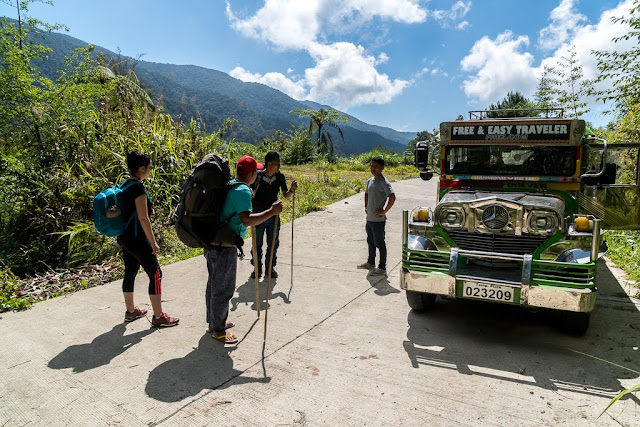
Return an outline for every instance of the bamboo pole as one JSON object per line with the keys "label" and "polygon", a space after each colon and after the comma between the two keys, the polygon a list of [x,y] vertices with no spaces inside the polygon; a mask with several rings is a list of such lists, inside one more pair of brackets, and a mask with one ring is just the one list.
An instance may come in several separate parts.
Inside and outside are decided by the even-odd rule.
{"label": "bamboo pole", "polygon": [[265,312],[264,331],[264,335],[263,342],[266,342],[267,328],[267,323],[269,303],[270,290],[271,276],[273,257],[275,250],[275,243],[278,231],[279,221],[279,215],[275,215],[275,223],[270,255],[269,258],[268,275],[266,297]]}
{"label": "bamboo pole", "polygon": [[290,273],[290,285],[289,296],[293,286],[293,274],[294,252],[294,232],[295,210],[295,197],[296,193],[294,191],[292,198],[292,203],[291,226],[291,250]]}
{"label": "bamboo pole", "polygon": [[255,289],[256,299],[256,305],[257,317],[260,318],[260,308],[259,285],[259,268],[258,270],[259,261],[257,258],[257,243],[256,228],[257,227],[253,226],[251,231],[252,235],[252,252],[254,264]]}

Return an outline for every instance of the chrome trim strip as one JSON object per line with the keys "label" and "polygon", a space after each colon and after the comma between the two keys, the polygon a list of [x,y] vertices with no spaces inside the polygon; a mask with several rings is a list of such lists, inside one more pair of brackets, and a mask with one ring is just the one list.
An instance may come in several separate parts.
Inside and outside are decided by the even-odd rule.
{"label": "chrome trim strip", "polygon": [[408,241],[408,219],[409,211],[407,210],[403,210],[402,212],[403,216],[403,220],[402,227],[403,225],[402,237],[402,241],[403,245],[406,245]]}
{"label": "chrome trim strip", "polygon": [[532,255],[530,254],[525,254],[523,257],[522,275],[522,279],[521,280],[523,285],[529,285],[530,283],[532,264]]}
{"label": "chrome trim strip", "polygon": [[[472,257],[479,258],[484,258],[504,260],[514,260],[523,261],[524,255],[510,254],[506,253],[490,252],[480,251],[466,250],[462,250],[458,249],[459,255]],[[454,248],[450,249],[453,251]]]}
{"label": "chrome trim strip", "polygon": [[453,277],[455,277],[457,273],[457,266],[459,250],[458,248],[451,248],[450,252],[449,271],[449,275]]}
{"label": "chrome trim strip", "polygon": [[600,243],[600,219],[594,219],[593,233],[592,237],[591,246],[591,262],[597,262],[598,258]]}
{"label": "chrome trim strip", "polygon": [[474,281],[491,284],[496,284],[509,286],[514,287],[520,287],[521,283],[513,281],[499,279],[482,277],[483,276],[463,275],[457,275],[455,279],[462,280],[467,280]]}

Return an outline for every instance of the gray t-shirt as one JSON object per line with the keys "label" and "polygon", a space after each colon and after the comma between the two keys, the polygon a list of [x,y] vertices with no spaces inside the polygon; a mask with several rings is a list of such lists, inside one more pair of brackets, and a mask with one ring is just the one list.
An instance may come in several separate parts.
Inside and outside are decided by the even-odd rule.
{"label": "gray t-shirt", "polygon": [[368,180],[367,185],[366,194],[368,195],[367,212],[366,220],[373,222],[382,222],[386,221],[386,215],[380,216],[375,216],[375,211],[379,209],[383,209],[390,194],[394,194],[394,192],[389,181],[382,175],[376,180],[373,176]]}

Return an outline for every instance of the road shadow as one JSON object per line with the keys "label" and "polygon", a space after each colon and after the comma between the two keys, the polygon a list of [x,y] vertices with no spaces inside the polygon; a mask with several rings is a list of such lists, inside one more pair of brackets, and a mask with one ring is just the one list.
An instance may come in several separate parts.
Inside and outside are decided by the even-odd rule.
{"label": "road shadow", "polygon": [[[516,306],[461,299],[438,299],[432,311],[425,313],[408,312],[409,329],[404,347],[413,368],[427,367],[454,370],[467,375],[485,377],[531,385],[558,392],[568,391],[611,398],[625,388],[620,380],[632,379],[640,383],[640,359],[637,347],[640,336],[640,313],[630,299],[620,297],[613,304],[609,301],[598,303],[591,317],[591,326],[584,337],[567,336],[558,330],[559,313],[555,311],[526,309]],[[612,285],[613,276],[606,266],[601,268],[599,280],[605,289],[605,296],[612,292],[620,296],[620,285]],[[628,398],[640,403],[632,394]]]}
{"label": "road shadow", "polygon": [[141,341],[143,337],[154,332],[157,328],[150,328],[126,335],[125,336],[126,326],[125,322],[116,325],[109,331],[98,336],[90,343],[69,346],[59,354],[49,361],[48,368],[57,369],[73,368],[73,372],[77,373],[96,368],[108,364],[116,357],[120,355]]}
{"label": "road shadow", "polygon": [[[241,303],[246,306],[250,306],[251,310],[256,311],[256,300],[255,279],[249,278],[247,281],[236,289],[237,296],[234,296],[230,301],[231,304],[230,311],[235,311]],[[288,296],[285,292],[274,292],[278,279],[276,278],[272,278],[269,300],[280,298],[287,304],[291,303]],[[265,309],[266,305],[265,301],[267,290],[267,279],[263,278],[259,283],[260,307],[261,312]]]}
{"label": "road shadow", "polygon": [[145,389],[148,396],[161,402],[176,402],[195,395],[206,389],[212,390],[228,387],[232,381],[234,385],[253,383],[266,383],[270,382],[270,377],[257,378],[241,376],[243,372],[233,368],[233,360],[231,354],[237,347],[227,347],[212,338],[210,334],[205,334],[200,339],[197,347],[185,357],[166,361],[153,369],[150,373]]}
{"label": "road shadow", "polygon": [[394,288],[390,283],[388,277],[384,276],[373,276],[367,275],[367,279],[372,287],[375,288],[374,293],[381,296],[384,296],[395,293],[401,293],[400,289]]}

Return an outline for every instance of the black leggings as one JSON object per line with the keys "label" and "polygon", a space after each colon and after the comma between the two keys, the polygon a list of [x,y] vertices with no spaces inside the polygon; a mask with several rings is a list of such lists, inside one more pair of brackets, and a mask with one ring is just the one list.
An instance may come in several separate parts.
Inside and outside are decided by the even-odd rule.
{"label": "black leggings", "polygon": [[122,287],[123,292],[133,292],[135,279],[141,265],[150,279],[149,286],[149,295],[161,295],[161,285],[162,273],[157,258],[152,252],[151,245],[146,237],[130,239],[120,236],[117,240],[119,245],[123,248],[124,272],[124,277]]}

